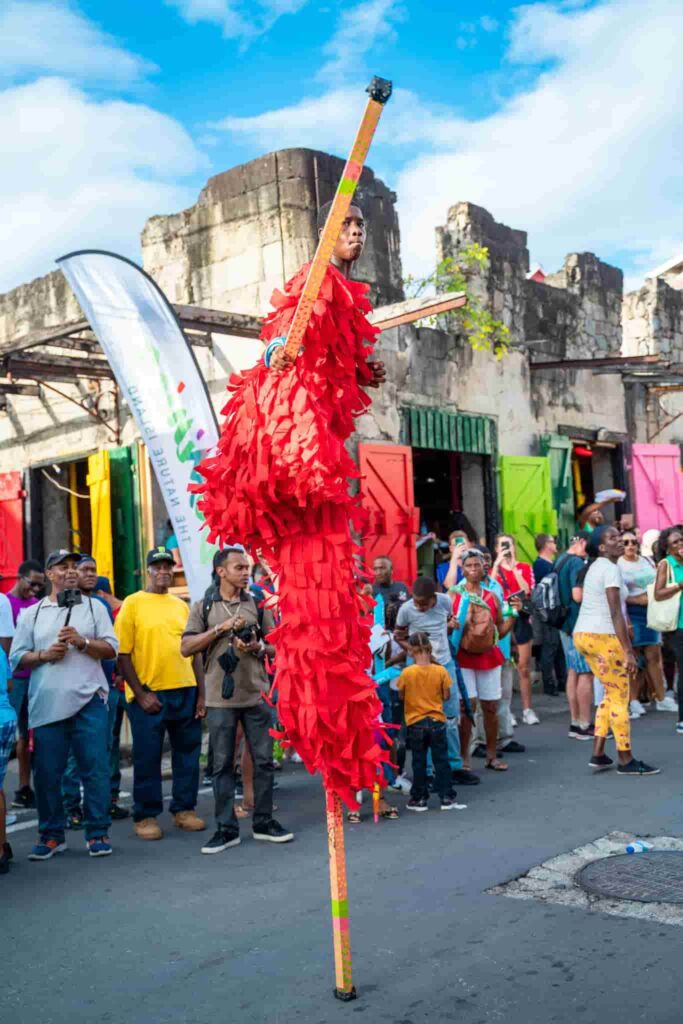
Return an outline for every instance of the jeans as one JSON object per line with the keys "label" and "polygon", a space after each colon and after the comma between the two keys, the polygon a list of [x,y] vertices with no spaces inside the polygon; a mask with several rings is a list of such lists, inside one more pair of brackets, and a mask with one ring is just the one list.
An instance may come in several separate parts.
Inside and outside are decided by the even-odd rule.
{"label": "jeans", "polygon": [[62,780],[70,749],[74,754],[78,773],[83,782],[85,829],[86,839],[97,838],[107,834],[111,821],[109,813],[110,799],[108,760],[108,706],[96,695],[73,716],[60,721],[37,727],[34,731],[34,748],[33,767],[38,811],[40,836],[64,841],[65,815],[62,793]]}
{"label": "jeans", "polygon": [[460,696],[456,675],[455,663],[452,659],[443,666],[448,671],[451,678],[451,696],[443,705],[443,710],[447,717],[446,728],[448,755],[448,760],[452,771],[460,770],[464,767],[461,755],[459,730]]}
{"label": "jeans", "polygon": [[[120,788],[121,777],[119,747],[121,727],[125,704],[125,697],[123,693],[110,687],[108,698],[108,744],[111,798],[113,802],[117,801]],[[81,804],[81,781],[75,756],[71,749],[63,776],[62,787],[65,815],[68,816],[80,808]]]}
{"label": "jeans", "polygon": [[438,794],[443,798],[449,796],[452,791],[448,749],[447,725],[442,721],[428,717],[408,726],[408,742],[412,753],[413,781],[411,796],[413,800],[428,799],[427,776],[427,751],[430,749],[435,772],[435,783]]}
{"label": "jeans", "polygon": [[154,691],[162,706],[157,714],[148,714],[134,700],[127,705],[133,739],[134,795],[133,819],[138,821],[159,815],[163,809],[161,765],[164,737],[168,732],[172,755],[172,797],[169,810],[172,814],[196,808],[199,782],[199,760],[201,749],[201,721],[195,717],[197,687],[182,687],[177,689]]}
{"label": "jeans", "polygon": [[240,830],[234,808],[235,776],[234,766],[237,730],[238,724],[242,724],[246,742],[252,757],[254,773],[254,798],[253,825],[264,825],[273,818],[273,741],[270,734],[271,714],[267,705],[262,702],[253,706],[241,708],[208,708],[207,715],[210,737],[213,753],[213,780],[216,826],[236,833]]}
{"label": "jeans", "polygon": [[678,628],[673,633],[665,634],[669,639],[670,646],[673,651],[676,658],[678,669],[677,694],[678,698],[678,720],[683,722],[683,629]]}
{"label": "jeans", "polygon": [[539,665],[542,675],[544,693],[551,694],[566,689],[567,668],[559,629],[542,622],[541,627],[541,642],[539,656]]}

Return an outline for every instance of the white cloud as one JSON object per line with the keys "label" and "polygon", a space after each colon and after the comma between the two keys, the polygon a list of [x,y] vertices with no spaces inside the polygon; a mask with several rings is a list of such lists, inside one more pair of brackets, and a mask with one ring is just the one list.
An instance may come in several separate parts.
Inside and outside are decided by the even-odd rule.
{"label": "white cloud", "polygon": [[393,41],[396,37],[394,24],[405,19],[405,12],[402,4],[396,0],[365,0],[355,7],[342,12],[336,31],[324,48],[323,53],[327,59],[320,72],[320,77],[331,78],[340,75],[347,78],[351,66],[357,74],[360,64],[367,53],[375,52],[381,44]]}
{"label": "white cloud", "polygon": [[165,0],[166,4],[177,9],[182,17],[191,24],[206,22],[218,25],[225,38],[235,38],[247,42],[269,30],[281,16],[288,14],[294,14],[305,6],[308,0]]}
{"label": "white cloud", "polygon": [[509,59],[519,64],[553,63],[527,92],[505,103],[496,114],[468,124],[443,151],[421,155],[391,183],[399,197],[405,265],[414,272],[427,269],[433,260],[434,225],[444,223],[448,207],[460,199],[486,206],[498,220],[529,231],[533,254],[548,270],[560,265],[567,252],[589,250],[601,255],[620,253],[628,271],[653,266],[672,249],[683,249],[683,229],[677,229],[683,210],[683,180],[680,174],[680,154],[683,147],[683,113],[676,99],[683,94],[683,63],[679,58],[683,13],[679,0],[651,0],[645,18],[640,0],[611,0],[589,8],[563,4],[536,4],[518,9],[512,31]]}
{"label": "white cloud", "polygon": [[[249,142],[263,151],[296,146],[301,146],[327,150],[344,156],[353,139],[363,107],[363,92],[357,87],[348,87],[303,100],[293,105],[250,117],[229,116],[210,126],[213,130],[228,131],[236,140]],[[383,115],[379,139],[383,144],[398,147],[411,145],[421,142],[430,145],[448,145],[454,136],[463,132],[467,122],[435,107],[425,106],[410,90],[396,89]]]}
{"label": "white cloud", "polygon": [[484,14],[479,20],[479,24],[483,31],[490,33],[496,31],[499,27],[499,22],[494,18]]}
{"label": "white cloud", "polygon": [[80,79],[121,83],[134,82],[156,69],[154,65],[123,49],[109,36],[65,3],[36,0],[4,0],[0,7],[0,79],[11,79],[41,72],[47,72]]}
{"label": "white cloud", "polygon": [[203,167],[203,158],[179,122],[143,105],[114,100],[96,102],[64,79],[45,78],[0,92],[0,137],[13,140],[5,149],[0,164],[0,215],[5,253],[11,253],[0,269],[0,289],[7,289],[54,268],[53,259],[72,249],[86,247],[108,248],[139,258],[139,235],[145,220],[152,214],[174,211],[193,202],[196,192],[177,183],[183,176]]}

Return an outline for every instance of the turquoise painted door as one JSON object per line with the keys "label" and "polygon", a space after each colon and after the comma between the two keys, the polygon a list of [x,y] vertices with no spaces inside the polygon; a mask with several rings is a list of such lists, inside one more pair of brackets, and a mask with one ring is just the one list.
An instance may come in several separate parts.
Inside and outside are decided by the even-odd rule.
{"label": "turquoise painted door", "polygon": [[534,538],[539,532],[557,534],[557,515],[553,507],[550,465],[549,459],[544,457],[502,456],[499,461],[503,530],[516,538],[518,560],[532,563],[536,557]]}
{"label": "turquoise painted door", "polygon": [[566,548],[576,528],[575,521],[575,508],[572,473],[572,441],[566,436],[551,433],[540,437],[540,452],[549,459],[553,503],[553,507],[557,515],[558,526],[557,530],[559,547]]}

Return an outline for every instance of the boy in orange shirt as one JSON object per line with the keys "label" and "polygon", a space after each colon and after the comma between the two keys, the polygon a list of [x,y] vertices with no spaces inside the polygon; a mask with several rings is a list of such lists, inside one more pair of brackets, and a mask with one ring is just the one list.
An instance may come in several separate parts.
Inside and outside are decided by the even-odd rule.
{"label": "boy in orange shirt", "polygon": [[403,670],[398,680],[398,693],[404,704],[404,712],[407,729],[408,744],[412,752],[413,783],[407,809],[418,812],[427,811],[429,795],[427,783],[427,751],[431,749],[434,768],[436,789],[441,800],[441,810],[450,810],[456,807],[455,795],[451,785],[446,728],[446,716],[443,710],[443,702],[449,698],[451,681],[448,671],[442,666],[433,662],[431,643],[426,633],[418,632],[408,638],[409,654],[415,663]]}

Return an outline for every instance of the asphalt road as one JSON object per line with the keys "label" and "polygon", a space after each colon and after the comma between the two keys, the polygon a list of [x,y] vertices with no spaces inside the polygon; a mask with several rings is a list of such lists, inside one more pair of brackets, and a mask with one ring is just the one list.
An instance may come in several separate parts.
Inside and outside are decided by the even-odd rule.
{"label": "asphalt road", "polygon": [[[635,754],[664,767],[663,775],[646,779],[617,778],[612,772],[593,776],[587,766],[590,745],[566,739],[566,716],[546,713],[540,726],[517,729],[517,739],[528,744],[527,754],[511,755],[508,775],[482,771],[482,785],[458,793],[468,810],[422,814],[403,813],[399,821],[362,824],[346,827],[354,975],[360,999],[347,1005],[334,1001],[326,841],[321,788],[300,766],[289,766],[279,775],[278,819],[296,831],[296,841],[283,847],[254,842],[244,826],[242,846],[210,858],[199,854],[202,836],[179,833],[165,814],[165,840],[148,844],[133,838],[129,821],[113,825],[114,856],[98,860],[87,858],[82,833],[72,834],[68,853],[45,864],[25,860],[35,836],[32,827],[11,834],[16,860],[10,875],[0,878],[0,1020],[9,1024],[119,1024],[212,1024],[216,1021],[243,1024],[320,1024],[359,1019],[369,1024],[433,1024],[437,1022],[529,1024],[648,1020],[660,1024],[680,1022],[680,954],[683,932],[678,928],[486,894],[488,888],[526,872],[532,866],[614,830],[683,837],[683,737],[674,734],[675,715],[654,712],[633,725]],[[204,791],[198,809],[211,820],[211,796]]]}

